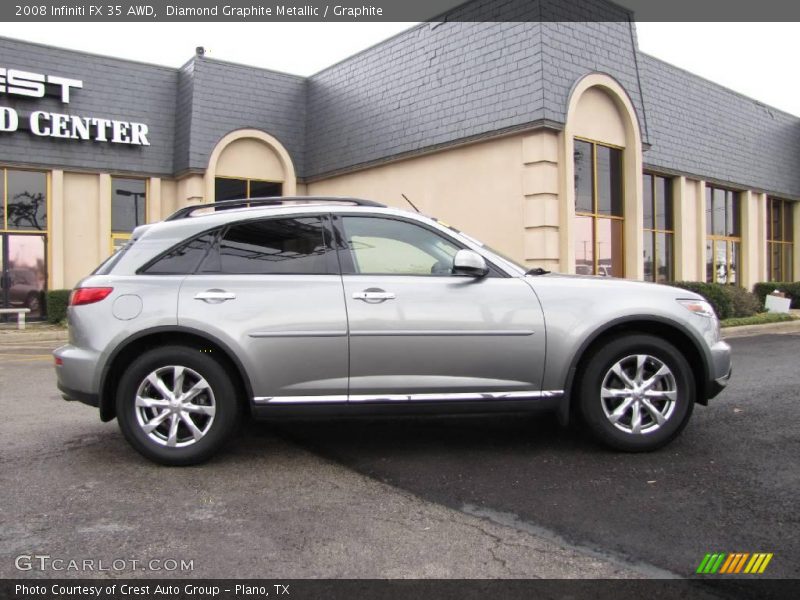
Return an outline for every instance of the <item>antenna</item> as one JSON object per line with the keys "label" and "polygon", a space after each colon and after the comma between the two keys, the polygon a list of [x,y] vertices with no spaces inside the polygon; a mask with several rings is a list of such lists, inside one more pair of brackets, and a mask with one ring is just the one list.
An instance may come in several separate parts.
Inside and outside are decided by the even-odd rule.
{"label": "antenna", "polygon": [[401,193],[401,195],[412,207],[417,213],[421,212],[419,210],[413,203],[405,194]]}

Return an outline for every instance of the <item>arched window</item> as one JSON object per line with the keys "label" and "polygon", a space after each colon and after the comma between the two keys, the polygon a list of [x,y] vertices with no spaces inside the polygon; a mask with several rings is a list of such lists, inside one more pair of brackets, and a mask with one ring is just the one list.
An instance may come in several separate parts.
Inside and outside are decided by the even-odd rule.
{"label": "arched window", "polygon": [[600,275],[623,277],[625,273],[624,264],[624,223],[623,152],[621,148],[577,138],[574,142],[575,202],[575,266],[577,274]]}

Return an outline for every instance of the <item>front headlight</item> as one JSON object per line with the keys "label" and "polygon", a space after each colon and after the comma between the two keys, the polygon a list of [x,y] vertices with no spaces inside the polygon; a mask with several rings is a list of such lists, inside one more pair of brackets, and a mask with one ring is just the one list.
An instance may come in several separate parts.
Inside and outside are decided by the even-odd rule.
{"label": "front headlight", "polygon": [[716,315],[712,306],[707,302],[703,300],[687,299],[679,299],[676,301],[691,312],[700,316],[711,318],[716,318]]}

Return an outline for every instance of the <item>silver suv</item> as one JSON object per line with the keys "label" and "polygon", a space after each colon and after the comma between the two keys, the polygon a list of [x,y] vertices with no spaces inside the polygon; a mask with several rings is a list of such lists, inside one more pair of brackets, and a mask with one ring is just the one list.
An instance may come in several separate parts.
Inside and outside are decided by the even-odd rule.
{"label": "silver suv", "polygon": [[70,342],[54,351],[58,385],[65,398],[98,407],[103,422],[117,417],[122,433],[137,451],[160,464],[183,465],[205,461],[231,437],[243,415],[269,419],[283,416],[520,411],[545,408],[556,411],[562,423],[579,417],[599,441],[624,451],[652,451],[676,437],[688,421],[695,403],[705,404],[723,389],[731,373],[730,347],[720,339],[718,322],[712,308],[698,295],[673,287],[601,277],[568,276],[527,269],[438,220],[363,200],[326,198],[274,198],[225,202],[182,209],[163,222],[137,228],[128,243],[74,289],[68,311]]}

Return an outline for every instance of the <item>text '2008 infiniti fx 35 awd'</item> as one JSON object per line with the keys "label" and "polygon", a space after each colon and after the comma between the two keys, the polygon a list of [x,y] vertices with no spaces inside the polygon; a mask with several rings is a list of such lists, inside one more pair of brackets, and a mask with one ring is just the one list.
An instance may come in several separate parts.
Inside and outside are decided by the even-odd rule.
{"label": "text '2008 infiniti fx 35 awd'", "polygon": [[731,373],[730,347],[721,340],[715,312],[698,294],[667,286],[602,277],[568,276],[526,269],[462,233],[432,218],[363,200],[334,198],[278,198],[225,202],[182,209],[163,222],[137,227],[128,243],[74,288],[68,310],[70,342],[54,351],[59,388],[65,397],[98,407],[102,421],[117,418],[125,438],[144,456],[164,464],[193,464],[211,457],[234,432],[241,417],[276,418],[281,416],[522,411],[543,408],[556,410],[562,422],[579,417],[598,440],[616,449],[641,452],[659,448],[677,436],[689,419],[695,403],[705,404],[723,389]]}

